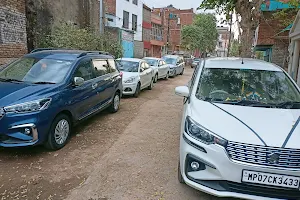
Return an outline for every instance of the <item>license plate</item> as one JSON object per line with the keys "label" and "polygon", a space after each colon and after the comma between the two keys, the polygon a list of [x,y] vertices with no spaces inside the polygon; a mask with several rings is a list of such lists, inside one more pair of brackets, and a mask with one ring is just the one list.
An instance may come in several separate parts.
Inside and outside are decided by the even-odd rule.
{"label": "license plate", "polygon": [[252,183],[259,184],[275,186],[280,187],[291,188],[298,189],[299,188],[300,178],[300,177],[298,177],[283,175],[267,173],[244,170],[243,171],[242,178],[242,182]]}

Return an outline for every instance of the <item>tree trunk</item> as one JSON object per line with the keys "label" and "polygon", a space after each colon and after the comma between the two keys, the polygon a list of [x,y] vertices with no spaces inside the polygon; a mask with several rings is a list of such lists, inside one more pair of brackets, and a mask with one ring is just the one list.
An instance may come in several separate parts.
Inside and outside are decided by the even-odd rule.
{"label": "tree trunk", "polygon": [[255,31],[257,27],[259,24],[260,15],[261,15],[260,7],[263,1],[264,0],[251,0],[253,1],[245,0],[237,0],[235,8],[236,12],[241,16],[241,22],[240,24],[243,31],[241,37],[241,51],[240,53],[241,57],[252,57],[252,47],[255,35]]}

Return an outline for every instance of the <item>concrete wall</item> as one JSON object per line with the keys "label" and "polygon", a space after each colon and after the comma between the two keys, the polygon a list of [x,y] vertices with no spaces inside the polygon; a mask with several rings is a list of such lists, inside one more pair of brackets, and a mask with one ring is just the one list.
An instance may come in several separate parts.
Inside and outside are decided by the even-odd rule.
{"label": "concrete wall", "polygon": [[129,30],[132,30],[132,14],[138,15],[137,16],[137,31],[135,31],[134,36],[134,40],[141,41],[142,41],[142,31],[143,11],[143,2],[140,0],[138,0],[138,5],[133,4],[132,0],[116,0],[116,25],[117,27],[122,28],[123,24],[123,12],[124,10],[128,12],[129,12]]}
{"label": "concrete wall", "polygon": [[26,53],[27,53],[27,43],[26,28],[25,5],[25,0],[1,0],[0,3],[0,65],[7,63],[11,60],[19,57]]}
{"label": "concrete wall", "polygon": [[144,45],[143,41],[134,41],[134,57],[137,58],[143,58],[144,56],[143,57],[144,51]]}
{"label": "concrete wall", "polygon": [[28,45],[30,49],[34,48],[39,35],[39,34],[43,34],[51,32],[52,27],[61,23],[70,23],[78,26],[82,28],[86,28],[89,27],[95,31],[99,32],[100,26],[100,6],[98,0],[57,0],[27,0],[27,12],[28,26],[27,33],[29,38]]}

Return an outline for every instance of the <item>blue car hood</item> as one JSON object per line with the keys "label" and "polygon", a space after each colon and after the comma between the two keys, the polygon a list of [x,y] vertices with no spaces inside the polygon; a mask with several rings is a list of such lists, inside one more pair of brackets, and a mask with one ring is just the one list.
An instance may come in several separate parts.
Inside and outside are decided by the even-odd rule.
{"label": "blue car hood", "polygon": [[36,100],[41,98],[50,97],[45,94],[51,95],[47,93],[49,93],[57,87],[56,85],[35,85],[23,83],[0,82],[0,107],[2,107],[17,103],[22,103],[28,101]]}

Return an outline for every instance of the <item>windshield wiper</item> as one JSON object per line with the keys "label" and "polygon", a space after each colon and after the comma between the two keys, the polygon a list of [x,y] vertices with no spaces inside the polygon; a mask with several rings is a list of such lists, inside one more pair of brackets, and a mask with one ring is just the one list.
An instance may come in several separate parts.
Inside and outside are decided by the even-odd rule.
{"label": "windshield wiper", "polygon": [[35,82],[32,84],[55,84],[57,83],[49,82],[43,81],[45,82],[42,81],[40,82]]}
{"label": "windshield wiper", "polygon": [[294,109],[300,109],[300,102],[296,101],[286,101],[288,102],[284,102],[276,104],[276,107],[279,108]]}
{"label": "windshield wiper", "polygon": [[0,78],[0,81],[5,82],[23,82],[23,81],[15,79],[8,79]]}
{"label": "windshield wiper", "polygon": [[275,107],[275,105],[273,105],[256,101],[246,100],[238,100],[228,101],[221,99],[205,97],[206,98],[201,98],[201,100],[207,101],[213,103],[219,103],[223,104],[238,105],[244,106],[259,107]]}

